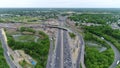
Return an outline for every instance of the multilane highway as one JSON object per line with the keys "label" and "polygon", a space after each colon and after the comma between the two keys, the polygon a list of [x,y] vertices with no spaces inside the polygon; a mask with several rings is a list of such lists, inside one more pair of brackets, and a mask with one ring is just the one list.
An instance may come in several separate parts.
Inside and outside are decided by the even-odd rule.
{"label": "multilane highway", "polygon": [[[67,31],[59,29],[58,30],[58,35],[57,40],[56,51],[55,55],[56,59],[55,57],[55,63],[53,65],[55,64],[54,68],[73,68],[72,64],[71,53],[70,52],[69,43],[67,39]],[[65,18],[63,17],[59,17],[59,22],[60,26],[63,26],[65,21]]]}
{"label": "multilane highway", "polygon": [[64,47],[63,49],[65,50],[63,50],[64,52],[63,56],[64,54],[64,68],[73,68],[71,55],[69,44],[67,35],[67,31],[64,30],[63,33],[63,41],[64,45],[63,43]]}
{"label": "multilane highway", "polygon": [[[76,63],[74,64],[74,68],[80,68],[80,64],[82,67],[82,68],[86,68],[84,62],[84,52],[85,46],[84,41],[82,35],[80,35],[77,31],[75,27],[70,26],[69,29],[73,32],[78,36],[79,36],[79,38],[80,44],[79,42],[80,46],[79,49],[80,47],[80,49],[78,54]],[[70,25],[68,24],[66,23],[66,25]],[[70,23],[72,22],[70,21],[69,21]]]}
{"label": "multilane highway", "polygon": [[[52,58],[54,62],[49,62],[51,63],[47,62],[49,63],[47,67],[48,68],[80,68],[80,63],[81,63],[83,68],[85,68],[84,61],[84,43],[83,39],[81,35],[78,35],[80,40],[80,43],[78,44],[82,45],[80,47],[79,53],[75,66],[73,65],[71,55],[69,44],[67,35],[68,35],[66,30],[62,29],[58,29],[58,33],[56,34],[58,34],[56,40],[55,53],[53,58]],[[58,17],[59,26],[63,27],[65,22],[65,18],[63,17]],[[52,60],[50,58],[47,60]]]}
{"label": "multilane highway", "polygon": [[53,64],[55,64],[54,68],[63,68],[62,63],[63,63],[62,58],[61,54],[62,55],[61,51],[62,53],[61,49],[62,49],[61,36],[61,31],[62,30],[58,29],[58,35],[56,48],[55,57],[55,63]]}
{"label": "multilane highway", "polygon": [[53,56],[52,58],[53,54],[53,47],[54,43],[52,37],[53,36],[49,36],[50,44],[50,46],[48,58],[46,68],[52,68],[52,60]]}

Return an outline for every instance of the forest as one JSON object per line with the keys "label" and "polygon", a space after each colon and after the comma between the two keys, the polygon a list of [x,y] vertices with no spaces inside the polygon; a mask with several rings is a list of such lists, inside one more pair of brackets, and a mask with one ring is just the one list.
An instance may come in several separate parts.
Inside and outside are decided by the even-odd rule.
{"label": "forest", "polygon": [[[87,44],[85,46],[85,53],[86,51],[85,56],[85,62],[86,68],[109,68],[109,67],[112,63],[114,59],[114,54],[112,49],[105,41],[101,40],[102,39],[96,36],[91,33],[87,32],[85,32],[85,37],[84,38],[86,43],[88,42],[88,41],[92,43],[92,44],[97,43],[97,45],[95,46],[92,45],[91,47],[90,44]],[[100,47],[101,49],[102,47],[106,47],[108,49],[102,52],[99,51]]]}
{"label": "forest", "polygon": [[102,26],[96,26],[98,27],[94,26],[87,26],[83,27],[84,30],[88,32],[92,33],[98,36],[103,37],[107,40],[111,42],[115,47],[116,45],[116,47],[120,52],[120,31],[117,29],[113,29],[108,25],[104,25]]}
{"label": "forest", "polygon": [[8,37],[7,35],[8,39],[8,43],[10,47],[14,50],[24,50],[26,54],[30,55],[31,57],[37,61],[37,66],[36,64],[35,68],[45,68],[47,61],[48,56],[49,46],[50,44],[48,34],[47,36],[44,32],[40,31],[39,32],[39,36],[38,34],[39,37],[38,42],[30,41],[25,42],[17,41],[10,35],[8,34],[7,33]]}
{"label": "forest", "polygon": [[75,21],[79,21],[81,23],[88,23],[101,24],[107,24],[107,21],[109,23],[113,23],[118,21],[119,18],[112,14],[75,14],[71,16],[68,18]]}

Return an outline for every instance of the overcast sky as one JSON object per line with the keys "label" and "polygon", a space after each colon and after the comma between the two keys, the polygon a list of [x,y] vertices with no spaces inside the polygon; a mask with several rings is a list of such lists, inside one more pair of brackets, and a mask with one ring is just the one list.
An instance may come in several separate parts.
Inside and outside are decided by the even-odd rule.
{"label": "overcast sky", "polygon": [[44,8],[46,7],[47,8],[120,8],[120,0],[0,0],[0,8],[4,8],[5,7],[10,8],[8,7],[14,8],[18,8],[18,7],[22,8],[26,7],[30,8],[28,7]]}

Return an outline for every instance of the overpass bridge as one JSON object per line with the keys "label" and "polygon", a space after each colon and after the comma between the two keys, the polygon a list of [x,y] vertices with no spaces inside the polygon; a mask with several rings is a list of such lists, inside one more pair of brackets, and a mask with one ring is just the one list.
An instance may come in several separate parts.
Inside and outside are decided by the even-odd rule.
{"label": "overpass bridge", "polygon": [[72,31],[67,28],[63,26],[59,26],[53,25],[46,25],[46,27],[51,28],[56,28],[68,31],[69,32],[70,32]]}

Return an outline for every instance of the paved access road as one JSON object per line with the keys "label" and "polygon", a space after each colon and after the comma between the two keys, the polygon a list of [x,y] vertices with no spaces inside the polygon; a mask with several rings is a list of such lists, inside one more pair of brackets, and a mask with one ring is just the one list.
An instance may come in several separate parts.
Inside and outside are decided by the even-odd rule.
{"label": "paved access road", "polygon": [[84,41],[82,36],[78,34],[80,42],[80,50],[78,54],[78,56],[76,64],[76,68],[80,68],[80,62],[82,67],[82,68],[86,68],[84,62],[84,50],[85,46]]}
{"label": "paved access road", "polygon": [[106,40],[105,41],[106,43],[110,45],[114,52],[115,56],[114,61],[110,67],[111,68],[116,68],[117,64],[117,61],[120,61],[120,53],[116,47],[111,43]]}
{"label": "paved access road", "polygon": [[4,50],[4,55],[8,64],[9,64],[10,68],[18,68],[16,66],[11,59],[7,52],[8,52],[7,45],[8,47],[7,41],[6,43],[5,38],[3,34],[2,35],[2,30],[0,30],[0,37],[2,44],[2,46]]}
{"label": "paved access road", "polygon": [[53,56],[52,58],[53,54],[53,44],[54,46],[53,40],[51,36],[49,36],[50,40],[50,45],[48,58],[46,68],[52,68],[52,60]]}

